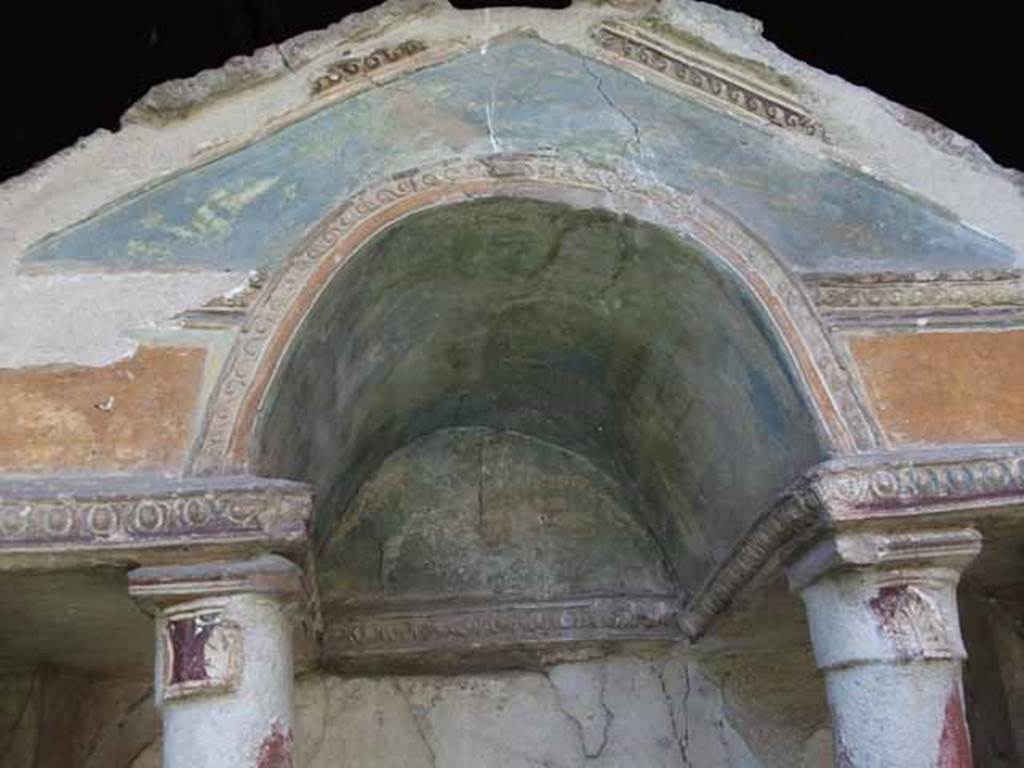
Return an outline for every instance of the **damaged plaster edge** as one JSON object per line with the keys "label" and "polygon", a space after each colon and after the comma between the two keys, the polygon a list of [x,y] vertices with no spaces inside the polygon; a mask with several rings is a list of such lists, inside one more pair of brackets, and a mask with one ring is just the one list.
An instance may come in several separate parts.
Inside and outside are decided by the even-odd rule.
{"label": "damaged plaster edge", "polygon": [[[231,293],[250,278],[245,273],[220,271],[197,271],[182,273],[145,272],[52,274],[0,279],[0,302],[5,308],[5,322],[0,328],[0,369],[55,366],[91,368],[107,367],[133,357],[141,346],[159,344],[161,339],[183,338],[186,333],[193,339],[214,339],[214,334],[191,333],[183,317],[184,313]],[[73,290],[79,301],[73,304],[67,301],[68,290]],[[209,357],[211,344],[204,344]],[[111,305],[119,307],[116,313],[110,310]]]}
{"label": "damaged plaster edge", "polygon": [[235,94],[284,74],[290,69],[278,46],[272,44],[255,50],[251,55],[237,55],[228,59],[219,67],[205,69],[190,77],[173,79],[151,87],[144,96],[130,106],[120,117],[121,127],[135,123],[151,123],[158,126],[186,117],[193,111],[214,100]]}
{"label": "damaged plaster edge", "polygon": [[361,42],[386,38],[389,30],[448,6],[436,0],[387,0],[379,5],[364,11],[350,14],[322,29],[303,32],[282,42],[269,44],[248,54],[234,55],[219,66],[203,70],[192,76],[174,79],[155,85],[141,98],[129,107],[121,117],[121,127],[135,123],[149,123],[159,126],[182,119],[220,99],[228,97],[300,69],[324,54],[345,55],[345,47],[358,48]]}
{"label": "damaged plaster edge", "polygon": [[[130,330],[125,334],[139,346],[164,346],[202,349],[204,353],[203,369],[189,430],[186,458],[194,454],[201,439],[209,405],[212,401],[214,391],[232,351],[238,335],[237,328],[192,328],[178,322],[170,326]],[[137,353],[138,346],[133,353]]]}
{"label": "damaged plaster edge", "polygon": [[792,83],[795,93],[825,127],[832,145],[777,130],[779,139],[810,155],[823,156],[943,207],[970,228],[998,239],[1017,251],[1024,264],[1024,173],[998,166],[976,144],[927,117],[794,58],[762,36],[763,25],[756,19],[695,0],[620,3],[578,2],[563,10],[516,8],[457,10],[443,0],[391,0],[364,12],[350,15],[331,25],[258,50],[251,57],[233,57],[220,68],[159,85],[126,112],[120,131],[98,130],[0,186],[0,221],[18,221],[18,228],[7,227],[0,241],[0,272],[10,270],[29,245],[84,220],[125,197],[235,151],[361,90],[312,97],[309,85],[334,60],[414,38],[446,53],[432,64],[475,46],[484,52],[489,41],[509,34],[531,32],[550,43],[569,47],[586,56],[607,62],[591,35],[602,21],[654,21],[704,41],[724,55],[766,68]]}
{"label": "damaged plaster edge", "polygon": [[[816,150],[833,160],[919,198],[923,198],[951,212],[964,226],[1005,243],[1018,253],[1017,263],[1024,265],[1024,171],[998,165],[979,145],[930,117],[798,59],[778,47],[764,36],[760,20],[698,0],[670,0],[658,6],[658,16],[675,28],[702,39],[729,55],[760,64],[792,82],[802,103],[821,121],[832,143]],[[780,138],[812,153],[817,149],[803,137],[780,134]]]}
{"label": "damaged plaster edge", "polygon": [[[488,41],[505,35],[532,32],[549,41],[586,50],[589,30],[603,19],[620,17],[624,12],[588,4],[563,10],[516,8],[457,10],[443,0],[391,0],[363,13],[350,15],[322,30],[309,32],[257,51],[252,57],[234,57],[220,68],[156,86],[142,100],[128,110],[119,130],[98,129],[0,185],[0,274],[12,271],[29,246],[86,220],[125,199],[236,151],[379,83],[365,75],[356,88],[313,95],[312,84],[331,62],[354,55],[366,55],[379,48],[416,38],[435,51],[425,64],[434,65],[474,47],[485,50]],[[398,76],[423,65],[414,59],[409,67],[397,69]],[[167,107],[162,115],[156,106]]]}

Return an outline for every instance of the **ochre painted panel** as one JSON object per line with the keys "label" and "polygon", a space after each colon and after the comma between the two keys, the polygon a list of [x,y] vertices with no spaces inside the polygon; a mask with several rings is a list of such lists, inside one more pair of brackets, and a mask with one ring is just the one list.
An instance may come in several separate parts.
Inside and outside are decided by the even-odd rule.
{"label": "ochre painted panel", "polygon": [[178,467],[182,462],[190,439],[205,360],[205,349],[154,346],[140,347],[135,356],[105,367],[47,366],[0,370],[0,471],[31,471],[153,469]]}
{"label": "ochre painted panel", "polygon": [[949,332],[901,333],[853,338],[850,346],[883,429],[893,443],[970,442],[1010,441],[1024,439],[1024,331],[997,332]]}

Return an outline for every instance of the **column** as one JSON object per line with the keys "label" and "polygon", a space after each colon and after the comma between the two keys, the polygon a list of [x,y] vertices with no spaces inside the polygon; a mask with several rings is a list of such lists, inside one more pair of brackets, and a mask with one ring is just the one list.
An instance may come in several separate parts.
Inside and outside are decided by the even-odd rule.
{"label": "column", "polygon": [[299,567],[280,556],[268,555],[250,561],[139,568],[129,574],[130,593],[156,616],[155,696],[163,721],[163,768],[292,768],[293,724],[293,676],[292,621],[302,594]]}
{"label": "column", "polygon": [[971,768],[972,760],[963,703],[961,665],[966,655],[960,631],[955,591],[961,572],[980,550],[980,535],[971,528],[894,533],[838,533],[817,544],[790,567],[790,581],[805,603],[816,662],[825,675],[832,722],[837,768]]}

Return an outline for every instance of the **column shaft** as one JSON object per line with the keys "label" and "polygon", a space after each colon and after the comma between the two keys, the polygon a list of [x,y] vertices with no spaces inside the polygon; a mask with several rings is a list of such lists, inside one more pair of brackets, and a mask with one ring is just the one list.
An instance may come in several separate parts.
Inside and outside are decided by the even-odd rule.
{"label": "column shaft", "polygon": [[155,680],[156,701],[163,718],[163,768],[293,768],[293,683],[294,671],[290,606],[300,594],[299,569],[284,558],[269,556],[249,562],[139,569],[130,575],[132,594],[155,609],[157,636]]}
{"label": "column shaft", "polygon": [[964,715],[961,664],[966,655],[960,633],[955,591],[961,570],[981,546],[974,530],[932,533],[842,536],[821,544],[791,568],[791,579],[805,602],[816,660],[825,675],[838,768],[971,768],[972,762],[969,737]]}
{"label": "column shaft", "polygon": [[[207,768],[250,765],[256,768],[284,768],[291,765],[290,756],[293,737],[293,679],[292,628],[276,595],[241,594],[222,599],[206,599],[178,605],[158,619],[157,695],[163,719],[164,768]],[[167,695],[176,688],[164,672],[168,664],[175,665],[171,655],[204,654],[207,667],[237,665],[230,673],[237,676],[232,690]],[[205,634],[214,642],[218,642],[214,632],[169,631],[176,626],[186,627],[194,618],[175,619],[183,613],[218,609],[222,629],[238,633],[239,648],[205,648],[194,639]],[[241,652],[242,659],[232,661],[226,655]],[[179,670],[190,662],[187,658],[177,661]],[[224,639],[223,646],[231,645],[235,639]],[[208,669],[215,676],[220,670]]]}

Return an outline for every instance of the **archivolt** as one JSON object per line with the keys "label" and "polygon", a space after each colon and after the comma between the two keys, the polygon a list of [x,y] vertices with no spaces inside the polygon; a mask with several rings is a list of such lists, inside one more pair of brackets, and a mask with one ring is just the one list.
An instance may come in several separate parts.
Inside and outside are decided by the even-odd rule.
{"label": "archivolt", "polygon": [[523,197],[620,212],[693,238],[733,271],[763,308],[790,359],[828,447],[838,453],[873,447],[877,438],[802,287],[775,256],[730,215],[691,192],[681,191],[610,165],[604,167],[547,155],[500,154],[443,163],[426,169],[414,169],[368,187],[344,203],[322,223],[288,259],[281,271],[250,312],[209,405],[190,465],[190,474],[228,473],[247,470],[254,423],[277,368],[303,319],[331,278],[368,239],[415,211],[484,196]]}

